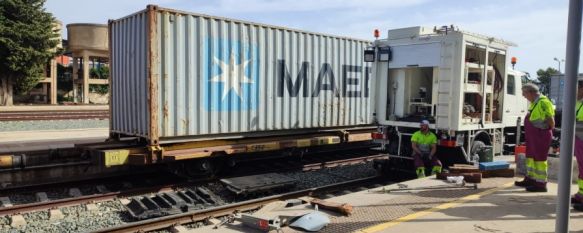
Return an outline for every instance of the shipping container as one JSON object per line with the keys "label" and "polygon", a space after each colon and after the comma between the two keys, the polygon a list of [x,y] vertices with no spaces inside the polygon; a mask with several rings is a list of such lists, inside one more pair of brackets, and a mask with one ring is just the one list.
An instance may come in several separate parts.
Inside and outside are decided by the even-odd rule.
{"label": "shipping container", "polygon": [[110,130],[113,136],[138,136],[146,139],[153,145],[168,142],[229,137],[243,137],[287,134],[368,125],[372,123],[370,97],[370,67],[363,62],[362,53],[370,45],[369,41],[329,35],[168,9],[150,5],[143,11],[109,22],[111,63],[111,113]]}
{"label": "shipping container", "polygon": [[563,96],[564,84],[564,76],[563,74],[560,74],[556,75],[552,75],[550,78],[549,99],[555,104],[556,110],[557,111],[562,111]]}
{"label": "shipping container", "polygon": [[[555,104],[556,110],[557,111],[562,113],[563,98],[565,75],[563,74],[555,74],[550,77],[549,99]],[[583,79],[583,74],[579,74],[578,77],[579,80]]]}

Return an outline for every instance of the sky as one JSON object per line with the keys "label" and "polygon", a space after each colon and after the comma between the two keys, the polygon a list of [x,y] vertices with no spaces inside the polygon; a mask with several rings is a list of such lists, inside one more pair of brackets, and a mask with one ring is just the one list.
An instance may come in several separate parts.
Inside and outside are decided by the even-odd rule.
{"label": "sky", "polygon": [[[517,47],[511,48],[510,55],[518,58],[515,69],[528,72],[534,78],[538,69],[554,68],[558,70],[559,64],[553,58],[565,59],[568,6],[568,0],[458,0],[281,0],[112,0],[84,1],[48,0],[45,4],[46,10],[54,15],[64,25],[72,23],[95,23],[106,24],[109,19],[116,19],[144,9],[149,3],[167,8],[229,18],[335,35],[370,40],[374,40],[373,31],[378,28],[381,32],[381,38],[386,37],[389,29],[415,26],[438,27],[452,24],[463,30],[496,37],[515,43]],[[561,62],[560,70],[564,72],[564,63]],[[62,38],[66,38],[65,30]]]}

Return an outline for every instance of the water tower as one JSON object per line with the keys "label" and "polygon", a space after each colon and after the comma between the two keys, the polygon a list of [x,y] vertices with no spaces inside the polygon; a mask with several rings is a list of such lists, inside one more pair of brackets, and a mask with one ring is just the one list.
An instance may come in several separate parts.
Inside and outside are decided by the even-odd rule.
{"label": "water tower", "polygon": [[[86,104],[89,103],[89,84],[104,85],[108,85],[108,79],[98,79],[90,78],[90,62],[94,65],[97,63],[108,62],[109,55],[108,48],[108,27],[104,24],[94,24],[76,23],[76,24],[67,24],[68,40],[68,50],[72,53],[73,63],[73,95],[76,102],[78,98],[78,89],[82,89],[82,102]],[[79,75],[79,70],[82,70],[82,79]]]}

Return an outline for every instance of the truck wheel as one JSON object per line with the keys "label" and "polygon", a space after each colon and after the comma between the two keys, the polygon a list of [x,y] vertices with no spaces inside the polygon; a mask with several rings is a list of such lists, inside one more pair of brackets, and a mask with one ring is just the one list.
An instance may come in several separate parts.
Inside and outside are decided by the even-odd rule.
{"label": "truck wheel", "polygon": [[479,141],[477,140],[478,141],[474,141],[471,149],[470,160],[472,155],[476,154],[482,150],[486,145],[483,141]]}

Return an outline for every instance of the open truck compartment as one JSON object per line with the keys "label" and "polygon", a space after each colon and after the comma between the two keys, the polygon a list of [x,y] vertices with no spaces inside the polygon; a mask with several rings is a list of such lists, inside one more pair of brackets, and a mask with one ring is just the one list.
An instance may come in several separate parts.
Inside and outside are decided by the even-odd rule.
{"label": "open truck compartment", "polygon": [[468,129],[489,124],[498,124],[502,123],[504,104],[506,75],[507,71],[506,65],[509,60],[507,53],[508,48],[512,43],[450,28],[438,30],[432,30],[420,27],[389,30],[388,39],[375,41],[379,48],[388,47],[391,51],[391,60],[387,62],[377,61],[375,71],[380,85],[376,85],[377,97],[386,99],[376,107],[381,121],[390,122],[394,124],[400,122],[418,122],[422,119],[426,119],[435,124],[438,128],[458,130]]}
{"label": "open truck compartment", "polygon": [[521,95],[521,87],[524,80],[524,73],[510,69],[511,58],[508,52],[513,43],[492,37],[460,30],[451,26],[438,28],[414,27],[389,30],[387,38],[376,40],[365,52],[365,60],[373,64],[372,68],[374,105],[373,117],[379,127],[374,140],[394,158],[410,159],[410,136],[418,129],[420,120],[429,120],[431,130],[437,134],[439,146],[454,149],[451,153],[463,155],[462,160],[469,161],[471,156],[478,153],[485,148],[491,148],[494,154],[502,154],[505,147],[510,151],[515,144],[512,134],[520,133],[518,126],[526,113],[528,103]]}

